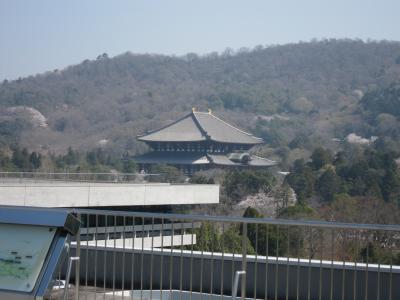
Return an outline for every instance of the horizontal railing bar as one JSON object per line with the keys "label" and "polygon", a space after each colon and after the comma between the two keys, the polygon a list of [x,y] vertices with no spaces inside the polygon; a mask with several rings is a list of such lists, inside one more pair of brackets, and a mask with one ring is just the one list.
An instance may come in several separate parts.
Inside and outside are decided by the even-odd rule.
{"label": "horizontal railing bar", "polygon": [[[127,186],[144,186],[148,185],[155,186],[189,186],[187,185],[198,186],[202,184],[190,183],[180,183],[158,182],[132,182],[124,181],[126,182],[98,181],[64,181],[64,183],[60,181],[54,184],[46,183],[41,184],[39,183],[25,183],[27,182],[19,183],[17,182],[12,184],[10,183],[6,184],[2,184],[0,179],[0,186],[3,188],[20,188],[21,186],[32,187],[50,187],[55,188],[59,187],[63,188],[84,187],[90,186],[105,187],[109,188],[126,185]],[[207,184],[207,186],[218,186],[218,184]],[[104,184],[104,186],[101,185]]]}
{"label": "horizontal railing bar", "polygon": [[[102,183],[106,187],[119,186],[126,185],[130,186],[135,185],[157,185],[161,186],[172,185],[176,186],[177,185],[187,185],[189,184],[179,183],[157,182],[146,182],[142,183],[138,182],[139,183],[131,182],[116,182],[95,181],[97,182],[91,181],[66,181],[62,182],[60,181],[56,183],[52,184],[48,183],[26,183],[28,182],[18,183],[19,182],[12,183],[2,184],[0,179],[0,186],[3,187],[18,188],[21,186],[48,187],[80,187],[86,184],[93,184],[93,186],[101,186]],[[190,185],[196,185],[195,183]],[[215,185],[214,183],[209,185]]]}
{"label": "horizontal railing bar", "polygon": [[[367,268],[367,263],[347,261],[319,259],[314,259],[291,257],[277,256],[253,255],[247,254],[246,257],[249,263],[265,263],[272,264],[285,265],[289,264],[293,266],[312,267],[321,267],[325,269],[331,269],[331,268],[339,270],[343,269],[343,262],[345,269],[350,270],[357,268],[358,271],[365,271]],[[176,249],[168,249],[168,256],[191,258],[189,257],[211,259],[222,259],[222,255],[225,260],[230,260],[241,261],[242,257],[242,254],[234,253],[202,251],[196,251]],[[132,249],[126,249],[119,247],[106,246],[102,245],[101,249],[97,249],[97,251],[102,251],[127,252],[142,253],[150,255],[152,253],[162,255],[163,251],[162,248],[141,247]],[[386,264],[368,263],[368,270],[373,271],[378,271],[378,269],[388,271],[391,267],[393,272],[400,273],[400,265],[394,265]],[[85,249],[96,250],[96,247],[92,245],[86,245],[86,241],[80,243],[81,248]],[[77,247],[77,242],[72,242],[70,247],[75,248]]]}
{"label": "horizontal railing bar", "polygon": [[101,210],[83,209],[71,209],[71,212],[76,213],[93,215],[120,216],[165,219],[180,220],[203,221],[224,222],[246,223],[251,224],[267,224],[276,225],[299,226],[329,228],[346,229],[369,230],[396,231],[400,231],[400,225],[390,224],[368,224],[346,223],[340,222],[318,221],[291,220],[285,219],[259,218],[250,218],[227,216],[192,215],[178,214],[138,212],[116,211]]}
{"label": "horizontal railing bar", "polygon": [[144,173],[146,174],[140,173],[101,173],[85,172],[79,173],[81,172],[34,172],[30,171],[24,172],[9,172],[1,171],[0,174],[20,174],[18,175],[26,174],[55,175],[110,175],[117,176],[138,175],[147,176],[158,175],[162,175],[162,173],[156,173],[152,174]]}
{"label": "horizontal railing bar", "polygon": [[[83,227],[80,231],[81,235],[83,234],[106,233],[104,232],[111,233],[115,232],[118,233],[124,232],[126,233],[133,232],[137,232],[161,230],[161,229],[166,230],[172,229],[172,224],[166,223],[164,225],[160,224],[149,225],[121,226],[96,227]],[[192,229],[192,223],[181,223],[178,228],[173,228],[177,230],[186,229]],[[201,228],[201,223],[197,222],[193,224],[193,228]]]}

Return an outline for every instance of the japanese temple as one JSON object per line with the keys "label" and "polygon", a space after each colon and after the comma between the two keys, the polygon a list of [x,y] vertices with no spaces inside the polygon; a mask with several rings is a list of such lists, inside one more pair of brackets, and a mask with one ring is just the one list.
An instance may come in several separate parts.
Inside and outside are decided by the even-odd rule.
{"label": "japanese temple", "polygon": [[248,153],[253,146],[264,143],[262,139],[254,136],[222,120],[213,114],[210,109],[208,112],[200,112],[193,109],[191,113],[176,121],[160,129],[152,131],[138,137],[138,140],[146,143],[153,151],[134,157],[141,170],[147,171],[152,164],[167,164],[175,166],[188,174],[201,170],[205,170],[213,167],[228,168],[246,167],[247,168],[263,168],[273,166],[277,162]]}

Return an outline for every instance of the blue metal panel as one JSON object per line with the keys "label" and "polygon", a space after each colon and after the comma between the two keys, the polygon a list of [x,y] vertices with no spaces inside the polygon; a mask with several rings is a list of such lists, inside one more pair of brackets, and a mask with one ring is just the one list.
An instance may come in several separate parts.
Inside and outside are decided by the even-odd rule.
{"label": "blue metal panel", "polygon": [[17,224],[37,226],[45,226],[58,227],[72,234],[77,234],[80,224],[78,220],[67,210],[63,209],[48,209],[44,208],[22,207],[13,207],[0,207],[0,223],[9,224]]}

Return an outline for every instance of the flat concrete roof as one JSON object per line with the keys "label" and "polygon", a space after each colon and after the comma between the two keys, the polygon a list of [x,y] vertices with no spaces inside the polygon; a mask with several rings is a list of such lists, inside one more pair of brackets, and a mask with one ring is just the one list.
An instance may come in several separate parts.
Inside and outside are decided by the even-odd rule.
{"label": "flat concrete roof", "polygon": [[158,183],[110,183],[66,182],[42,181],[38,182],[26,181],[17,182],[7,181],[0,182],[0,205],[43,207],[96,207],[119,206],[146,206],[169,205],[212,204],[219,203],[219,192],[220,186],[215,184],[180,184]]}

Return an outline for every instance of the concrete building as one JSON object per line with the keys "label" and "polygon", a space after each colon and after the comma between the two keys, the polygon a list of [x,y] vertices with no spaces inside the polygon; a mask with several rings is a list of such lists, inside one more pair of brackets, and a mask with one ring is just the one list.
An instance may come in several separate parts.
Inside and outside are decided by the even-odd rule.
{"label": "concrete building", "polygon": [[146,183],[111,183],[89,182],[63,182],[41,181],[37,182],[30,180],[8,180],[6,181],[0,181],[0,205],[26,206],[39,207],[88,207],[92,208],[101,207],[139,206],[152,207],[171,205],[179,205],[212,204],[219,203],[219,185],[213,184],[202,185],[190,184]]}

